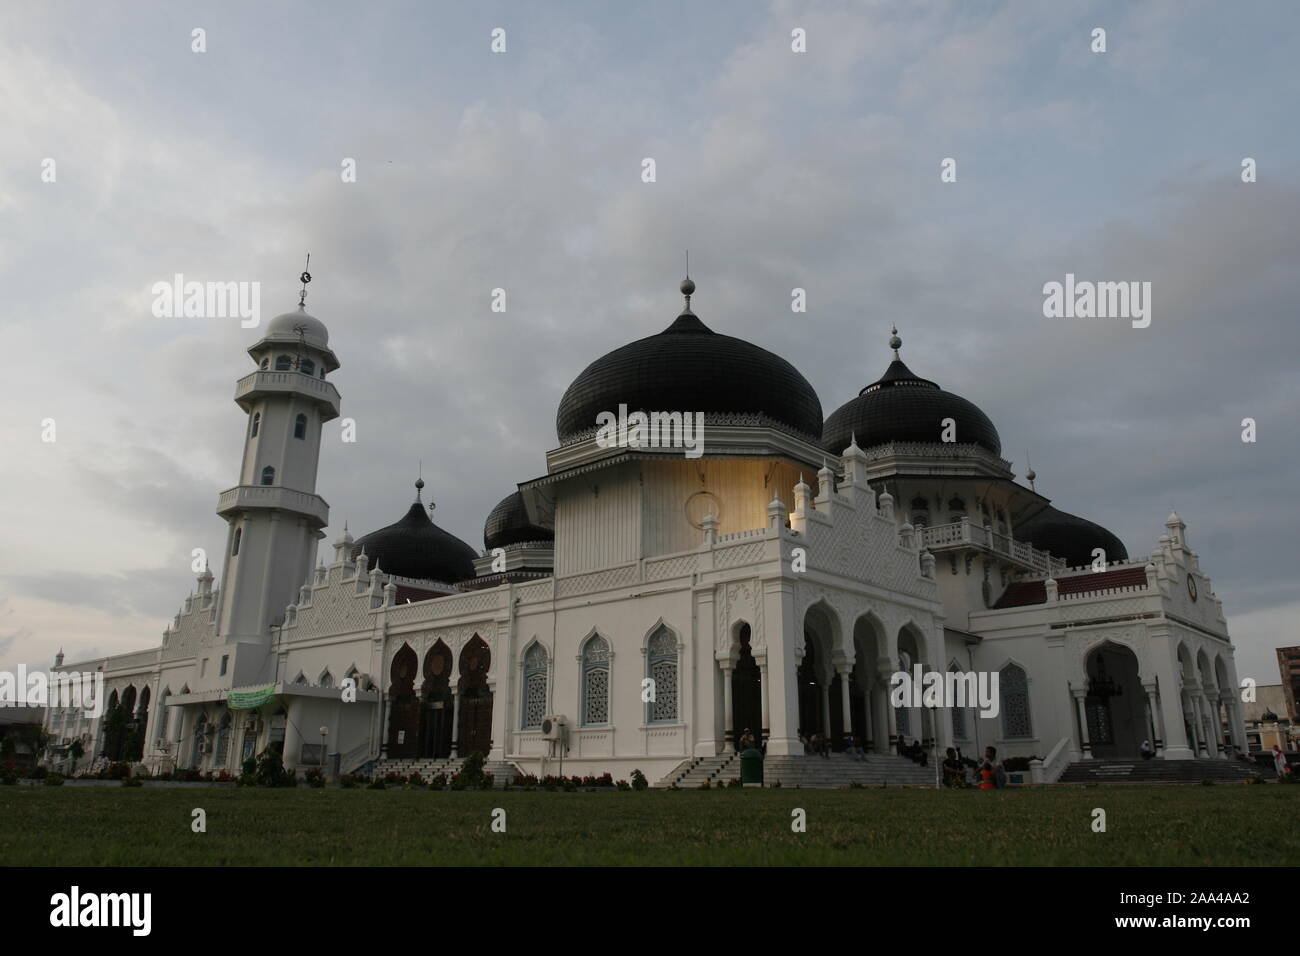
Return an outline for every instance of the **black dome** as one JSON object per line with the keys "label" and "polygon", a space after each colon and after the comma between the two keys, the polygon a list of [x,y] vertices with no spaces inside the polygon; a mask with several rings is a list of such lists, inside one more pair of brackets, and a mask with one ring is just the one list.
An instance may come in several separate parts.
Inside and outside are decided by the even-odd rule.
{"label": "black dome", "polygon": [[422,502],[417,500],[398,522],[365,535],[355,542],[351,553],[354,559],[364,549],[371,569],[379,567],[382,571],[403,577],[452,583],[476,577],[473,562],[477,555],[470,545],[440,528],[432,522]]}
{"label": "black dome", "polygon": [[1127,561],[1128,554],[1122,542],[1110,531],[1088,520],[1049,507],[1032,518],[1014,527],[1014,535],[1016,539],[1029,541],[1036,548],[1050,552],[1055,557],[1065,559],[1071,568],[1093,564],[1093,548],[1103,548],[1106,562]]}
{"label": "black dome", "polygon": [[484,524],[484,541],[485,549],[503,548],[513,544],[532,541],[553,541],[554,535],[552,530],[531,523],[528,518],[522,495],[517,490],[503,499],[493,508]]}
{"label": "black dome", "polygon": [[1000,439],[992,422],[977,406],[963,398],[943,390],[937,384],[915,376],[900,359],[894,358],[882,379],[862,389],[858,396],[845,404],[827,418],[822,433],[822,446],[838,456],[856,438],[857,445],[863,449],[893,441],[937,443],[942,441],[943,419],[954,419],[956,443],[976,444],[1000,456]]}
{"label": "black dome", "polygon": [[715,333],[687,309],[666,330],[623,346],[594,361],[571,383],[560,403],[556,419],[557,434],[562,443],[596,429],[599,412],[618,412],[619,404],[626,404],[629,411],[704,412],[707,420],[725,416],[759,416],[813,440],[820,434],[822,409],[814,388],[792,365],[779,356],[743,340]]}

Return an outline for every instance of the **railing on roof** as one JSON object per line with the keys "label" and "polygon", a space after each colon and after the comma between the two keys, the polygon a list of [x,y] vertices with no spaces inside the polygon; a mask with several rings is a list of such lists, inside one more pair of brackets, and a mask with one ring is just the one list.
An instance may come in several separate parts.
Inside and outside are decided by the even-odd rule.
{"label": "railing on roof", "polygon": [[921,529],[924,546],[931,551],[949,550],[969,547],[980,548],[1005,557],[1014,562],[1044,572],[1052,572],[1066,568],[1066,560],[1054,558],[1047,552],[1036,549],[1029,543],[1018,541],[1011,537],[971,523],[967,517],[958,522]]}

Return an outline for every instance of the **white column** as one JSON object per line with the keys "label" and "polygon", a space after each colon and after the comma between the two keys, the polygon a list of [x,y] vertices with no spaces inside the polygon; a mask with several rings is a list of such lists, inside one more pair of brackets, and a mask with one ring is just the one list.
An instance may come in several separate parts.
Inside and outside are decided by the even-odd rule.
{"label": "white column", "polygon": [[735,741],[733,723],[733,695],[731,662],[729,658],[718,662],[721,669],[723,685],[723,722],[724,734],[721,752],[729,752],[733,749]]}
{"label": "white column", "polygon": [[458,758],[459,742],[459,733],[458,718],[459,714],[458,703],[458,681],[454,679],[450,681],[451,699],[452,708],[450,718],[452,722],[452,744],[450,758]]}
{"label": "white column", "polygon": [[[762,711],[762,722],[763,728],[770,728],[770,708],[768,688],[768,674],[766,654],[756,657],[756,662],[759,666],[760,674],[761,705]],[[760,736],[763,731],[760,727]]]}
{"label": "white column", "polygon": [[769,679],[765,681],[771,705],[768,755],[797,755],[803,752],[797,735],[798,723],[798,688],[796,643],[802,639],[802,633],[795,620],[793,582],[781,580],[764,583],[764,598],[765,641]]}
{"label": "white column", "polygon": [[852,676],[852,669],[850,665],[847,669],[838,669],[841,685],[842,719],[844,735],[852,735],[851,706]]}
{"label": "white column", "polygon": [[1079,742],[1082,759],[1091,759],[1092,755],[1087,720],[1085,700],[1087,691],[1083,689],[1073,689],[1072,691],[1075,701],[1078,723]]}
{"label": "white column", "polygon": [[829,678],[825,684],[819,687],[821,699],[821,706],[822,734],[829,740],[831,726],[830,711]]}
{"label": "white column", "polygon": [[1162,755],[1166,742],[1160,726],[1159,706],[1155,682],[1143,684],[1147,702],[1147,732],[1152,735],[1152,745],[1156,755]]}

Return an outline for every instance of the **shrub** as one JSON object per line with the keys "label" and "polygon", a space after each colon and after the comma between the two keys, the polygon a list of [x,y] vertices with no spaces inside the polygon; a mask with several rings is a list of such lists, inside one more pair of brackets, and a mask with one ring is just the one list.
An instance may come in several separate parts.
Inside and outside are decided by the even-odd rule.
{"label": "shrub", "polygon": [[626,779],[621,779],[616,782],[616,786],[619,791],[631,791],[632,788],[630,783]]}
{"label": "shrub", "polygon": [[60,773],[49,773],[43,776],[44,785],[49,786],[62,786],[65,779]]}
{"label": "shrub", "polygon": [[1215,785],[1215,780],[1208,778],[1201,780],[1201,786],[1211,786]]}
{"label": "shrub", "polygon": [[1010,772],[1021,772],[1030,770],[1030,761],[1037,758],[1018,756],[1013,756],[1004,760],[1002,765],[1004,770]]}
{"label": "shrub", "polygon": [[707,790],[711,789],[710,781],[705,780],[698,789],[703,790]]}
{"label": "shrub", "polygon": [[118,780],[125,779],[131,775],[131,768],[129,764],[124,762],[114,762],[109,767],[107,771],[107,779]]}
{"label": "shrub", "polygon": [[383,778],[386,785],[391,786],[400,786],[407,782],[406,776],[400,773],[389,771]]}
{"label": "shrub", "polygon": [[127,787],[143,787],[143,781],[138,777],[127,777],[122,780],[122,786]]}
{"label": "shrub", "polygon": [[511,786],[533,788],[538,785],[538,778],[534,775],[521,773],[516,775],[511,782]]}
{"label": "shrub", "polygon": [[727,787],[731,789],[738,789],[743,787],[742,781],[738,777],[732,779],[727,783]]}
{"label": "shrub", "polygon": [[484,776],[483,769],[485,762],[485,754],[476,751],[467,756],[458,775],[463,779],[465,789],[483,789],[482,781]]}
{"label": "shrub", "polygon": [[201,771],[196,768],[186,768],[176,774],[176,779],[187,782],[200,782],[203,778]]}
{"label": "shrub", "polygon": [[648,781],[644,774],[638,769],[633,770],[631,780],[631,785],[634,790],[641,791],[646,790],[649,785]]}
{"label": "shrub", "polygon": [[309,768],[304,775],[304,779],[308,786],[312,788],[324,788],[326,783],[324,775],[319,768]]}
{"label": "shrub", "polygon": [[433,776],[429,782],[430,789],[436,791],[441,791],[447,788],[448,780],[446,773],[438,773]]}
{"label": "shrub", "polygon": [[1263,775],[1259,773],[1254,773],[1245,782],[1249,785],[1256,785],[1264,783]]}
{"label": "shrub", "polygon": [[16,785],[18,777],[14,762],[10,760],[5,760],[0,766],[0,785]]}
{"label": "shrub", "polygon": [[49,772],[46,767],[38,766],[30,770],[27,776],[32,779],[44,779]]}
{"label": "shrub", "polygon": [[376,778],[367,785],[366,789],[377,790],[383,790],[388,789],[384,779],[380,778]]}
{"label": "shrub", "polygon": [[1300,783],[1300,775],[1294,772],[1279,775],[1279,783],[1286,784],[1295,784]]}
{"label": "shrub", "polygon": [[426,785],[426,782],[419,772],[413,772],[408,778],[407,782],[408,786],[415,787],[421,787]]}

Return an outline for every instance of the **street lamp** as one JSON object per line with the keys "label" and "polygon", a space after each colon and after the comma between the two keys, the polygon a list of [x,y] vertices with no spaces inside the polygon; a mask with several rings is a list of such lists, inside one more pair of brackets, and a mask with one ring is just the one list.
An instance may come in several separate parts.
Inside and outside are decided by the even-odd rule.
{"label": "street lamp", "polygon": [[329,732],[327,726],[322,725],[318,730],[322,739],[320,766],[320,772],[323,780],[325,779],[326,743],[326,738]]}

